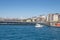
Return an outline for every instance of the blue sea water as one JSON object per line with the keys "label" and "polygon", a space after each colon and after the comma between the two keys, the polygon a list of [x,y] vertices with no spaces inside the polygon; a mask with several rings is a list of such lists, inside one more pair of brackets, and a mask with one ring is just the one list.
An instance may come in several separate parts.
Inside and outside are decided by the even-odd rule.
{"label": "blue sea water", "polygon": [[0,25],[0,40],[60,40],[60,28],[52,27],[45,26],[40,28],[36,28],[35,26],[31,25]]}

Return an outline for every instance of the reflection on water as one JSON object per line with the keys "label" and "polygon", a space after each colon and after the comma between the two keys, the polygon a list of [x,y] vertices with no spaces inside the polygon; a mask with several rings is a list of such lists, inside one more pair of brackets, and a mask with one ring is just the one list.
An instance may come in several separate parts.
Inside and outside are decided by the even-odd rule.
{"label": "reflection on water", "polygon": [[60,28],[52,27],[45,26],[41,28],[37,28],[32,25],[0,25],[0,40],[60,40]]}

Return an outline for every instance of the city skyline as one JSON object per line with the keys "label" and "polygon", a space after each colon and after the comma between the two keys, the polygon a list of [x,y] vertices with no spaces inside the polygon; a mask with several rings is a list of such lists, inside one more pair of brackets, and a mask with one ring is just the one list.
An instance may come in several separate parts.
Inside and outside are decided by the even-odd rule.
{"label": "city skyline", "polygon": [[60,0],[0,0],[0,17],[4,17],[13,18],[27,18],[41,15],[46,15],[50,13],[60,13],[60,7],[59,9],[60,5]]}

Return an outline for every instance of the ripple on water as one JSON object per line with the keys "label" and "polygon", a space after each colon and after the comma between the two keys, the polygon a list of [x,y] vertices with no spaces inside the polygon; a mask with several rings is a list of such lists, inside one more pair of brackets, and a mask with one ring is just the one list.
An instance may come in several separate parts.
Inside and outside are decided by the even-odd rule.
{"label": "ripple on water", "polygon": [[28,25],[30,26],[26,25],[0,25],[0,40],[60,40],[60,28],[50,27],[45,26],[41,28],[35,28],[35,27],[31,25],[32,26]]}

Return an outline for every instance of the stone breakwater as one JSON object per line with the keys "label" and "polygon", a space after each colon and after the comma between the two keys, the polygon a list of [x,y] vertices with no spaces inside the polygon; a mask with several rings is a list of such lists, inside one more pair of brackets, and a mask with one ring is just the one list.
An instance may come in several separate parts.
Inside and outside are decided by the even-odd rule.
{"label": "stone breakwater", "polygon": [[4,25],[8,24],[12,25],[14,24],[17,25],[15,24],[20,25],[35,25],[37,23],[33,22],[0,22],[0,26],[2,24],[6,24]]}

